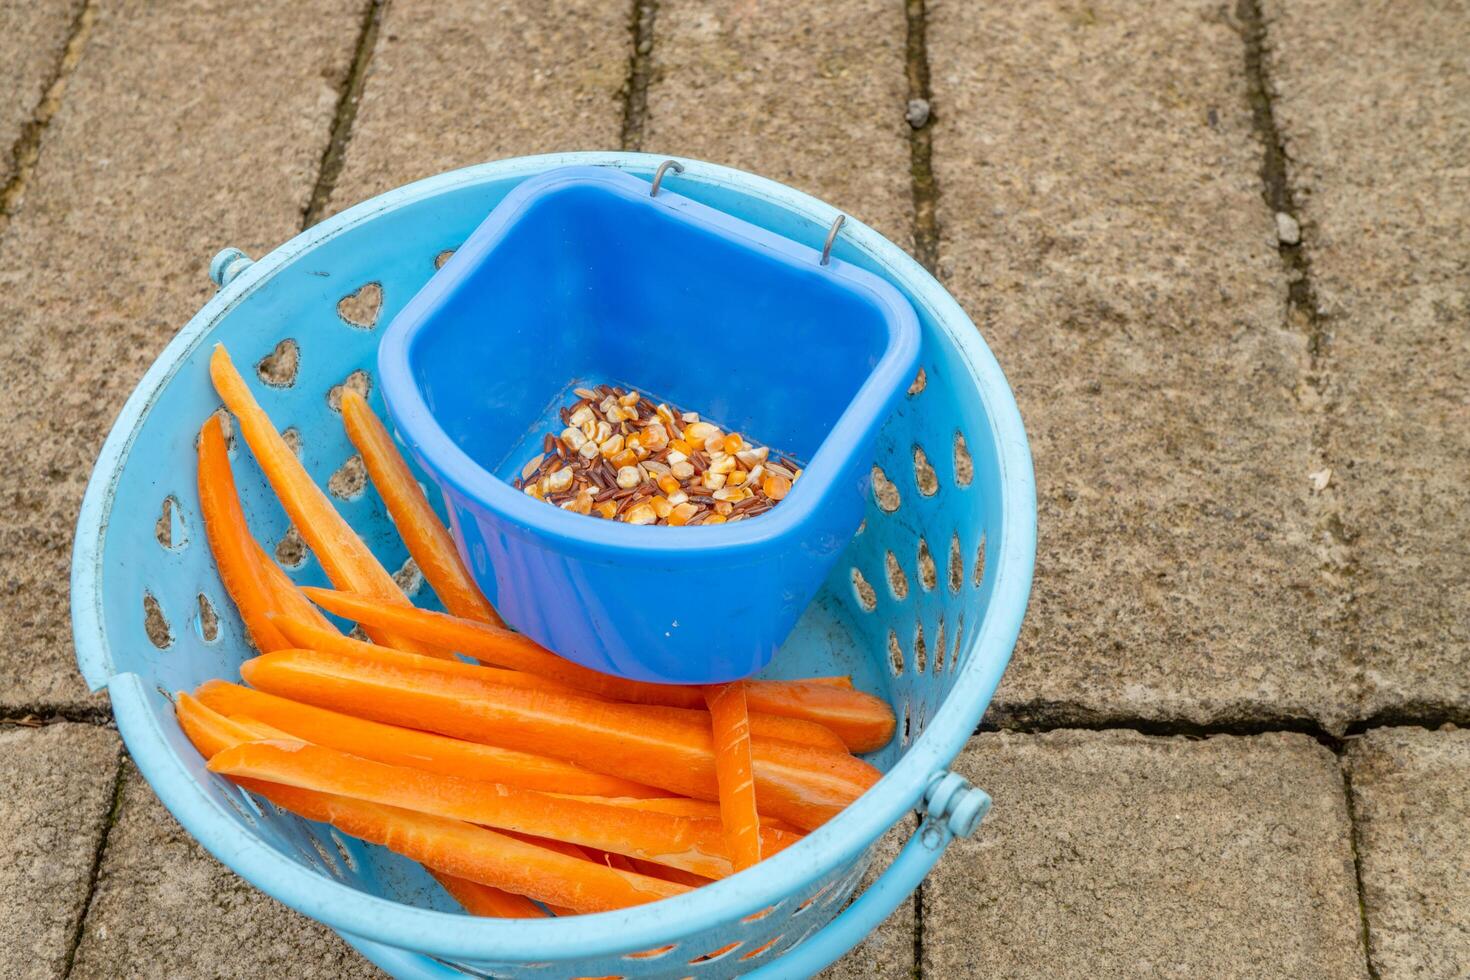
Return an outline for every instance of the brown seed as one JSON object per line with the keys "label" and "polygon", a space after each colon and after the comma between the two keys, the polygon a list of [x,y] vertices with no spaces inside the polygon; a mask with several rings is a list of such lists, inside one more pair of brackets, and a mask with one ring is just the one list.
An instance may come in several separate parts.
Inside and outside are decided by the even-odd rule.
{"label": "brown seed", "polygon": [[548,433],[543,437],[543,452],[550,453],[553,449],[557,441],[555,437],[552,434]]}
{"label": "brown seed", "polygon": [[602,490],[594,498],[594,503],[601,503],[609,500],[621,492],[620,488],[610,487]]}

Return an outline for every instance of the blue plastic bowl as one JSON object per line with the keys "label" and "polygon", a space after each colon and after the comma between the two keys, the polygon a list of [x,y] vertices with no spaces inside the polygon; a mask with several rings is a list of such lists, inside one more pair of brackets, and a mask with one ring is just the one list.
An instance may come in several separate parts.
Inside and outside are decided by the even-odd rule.
{"label": "blue plastic bowl", "polygon": [[[549,648],[592,668],[646,681],[708,684],[749,676],[767,664],[795,624],[863,519],[877,432],[917,370],[921,336],[914,309],[895,288],[872,274],[838,260],[822,265],[818,251],[665,189],[653,196],[648,182],[609,167],[566,167],[529,179],[504,199],[462,247],[390,323],[378,353],[383,395],[400,436],[444,493],[457,542],[475,578],[509,623]],[[613,382],[635,387],[808,464],[783,503],[757,519],[710,527],[635,526],[578,515],[530,498],[508,483],[539,447],[522,449],[527,431],[538,441],[572,382]]]}

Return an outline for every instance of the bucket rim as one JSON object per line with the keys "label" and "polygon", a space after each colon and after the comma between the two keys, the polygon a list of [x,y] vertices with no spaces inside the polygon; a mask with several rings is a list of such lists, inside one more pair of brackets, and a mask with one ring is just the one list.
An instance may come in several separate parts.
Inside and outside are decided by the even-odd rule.
{"label": "bucket rim", "polygon": [[[254,834],[241,833],[232,815],[198,783],[174,748],[180,736],[162,729],[147,701],[156,694],[142,676],[115,671],[102,616],[102,543],[123,464],[152,406],[192,352],[209,340],[213,327],[270,277],[329,239],[402,207],[476,184],[529,177],[552,168],[580,165],[603,166],[650,178],[666,155],[610,151],[583,151],[512,158],[466,167],[407,184],[351,207],[292,238],[253,264],[211,298],[163,350],[128,398],[98,457],[79,512],[72,567],[72,621],[79,666],[92,689],[108,688],[120,731],[138,768],[183,827],[219,860],[273,898],[338,930],[396,947],[451,959],[544,962],[633,951],[678,941],[772,905],[852,860],[917,804],[932,774],[946,769],[975,728],[1010,658],[1029,598],[1036,546],[1035,484],[1030,452],[1018,408],[1000,366],[957,301],[907,253],[861,222],[848,218],[835,253],[870,269],[878,267],[945,331],[977,383],[997,455],[1003,530],[986,565],[993,592],[979,629],[969,630],[953,686],[921,734],[874,787],[836,817],[797,844],[743,874],[649,906],[563,919],[499,921],[408,906],[357,890],[290,859]],[[686,166],[678,181],[731,190],[811,222],[811,238],[819,242],[839,210],[799,190],[732,168],[680,157]]]}

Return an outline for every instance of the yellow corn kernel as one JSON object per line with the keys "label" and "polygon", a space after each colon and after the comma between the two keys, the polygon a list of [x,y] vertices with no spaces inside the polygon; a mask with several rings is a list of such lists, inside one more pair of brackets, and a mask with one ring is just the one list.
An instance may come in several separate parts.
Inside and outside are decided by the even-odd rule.
{"label": "yellow corn kernel", "polygon": [[750,474],[745,470],[736,468],[727,477],[727,485],[740,486],[744,484]]}
{"label": "yellow corn kernel", "polygon": [[791,489],[791,481],[783,477],[773,474],[767,476],[763,482],[762,488],[766,496],[774,500],[782,500]]}
{"label": "yellow corn kernel", "polygon": [[724,515],[717,513],[707,518],[703,523],[703,525],[710,525],[726,523],[727,519]]}
{"label": "yellow corn kernel", "polygon": [[718,434],[720,430],[710,423],[699,421],[693,421],[684,428],[684,438],[694,444],[703,445],[710,436]]}
{"label": "yellow corn kernel", "polygon": [[719,501],[714,505],[714,509],[717,515],[729,515],[733,509],[733,504],[727,501]]}
{"label": "yellow corn kernel", "polygon": [[684,455],[686,458],[693,453],[694,449],[684,438],[674,438],[670,444],[671,449]]}
{"label": "yellow corn kernel", "polygon": [[665,494],[672,494],[680,491],[680,483],[678,479],[670,473],[665,473],[658,478],[657,483],[660,490]]}
{"label": "yellow corn kernel", "polygon": [[638,459],[637,454],[625,449],[610,458],[610,463],[615,466],[620,468],[636,466]]}
{"label": "yellow corn kernel", "polygon": [[698,511],[698,507],[694,504],[686,501],[673,507],[667,520],[670,526],[685,526],[689,520]]}
{"label": "yellow corn kernel", "polygon": [[612,519],[617,513],[617,505],[614,501],[608,500],[594,506],[593,510],[605,519]]}
{"label": "yellow corn kernel", "polygon": [[725,474],[717,473],[712,469],[706,471],[701,481],[704,487],[709,490],[717,490],[723,487],[726,481]]}
{"label": "yellow corn kernel", "polygon": [[734,453],[742,449],[744,442],[743,438],[737,433],[732,433],[725,436],[723,440],[723,451],[727,453]]}
{"label": "yellow corn kernel", "polygon": [[658,518],[668,518],[674,507],[665,496],[659,495],[655,495],[650,502],[655,513]]}
{"label": "yellow corn kernel", "polygon": [[624,520],[629,524],[642,525],[652,524],[656,519],[655,509],[646,502],[642,502],[631,507],[624,516]]}

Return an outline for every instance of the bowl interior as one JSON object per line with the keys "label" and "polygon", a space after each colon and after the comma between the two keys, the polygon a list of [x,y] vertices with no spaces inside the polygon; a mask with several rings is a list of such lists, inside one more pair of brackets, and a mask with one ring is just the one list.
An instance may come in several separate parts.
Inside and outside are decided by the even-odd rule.
{"label": "bowl interior", "polygon": [[[373,368],[381,329],[435,273],[437,259],[460,245],[521,177],[468,180],[366,220],[349,221],[310,250],[294,253],[179,342],[143,382],[148,395],[122,435],[127,450],[107,474],[94,528],[96,579],[94,594],[78,595],[79,623],[96,622],[96,637],[78,634],[83,669],[94,688],[118,674],[135,674],[148,722],[238,835],[249,835],[324,878],[409,906],[455,912],[458,906],[421,870],[396,856],[270,809],[208,772],[175,725],[168,693],[215,677],[238,678],[238,664],[252,654],[241,624],[216,575],[199,519],[194,448],[199,425],[219,406],[205,369],[212,344],[224,342],[278,427],[295,431],[304,464],[390,571],[401,569],[415,601],[435,608],[433,596],[405,565],[406,553],[374,491],[356,473],[334,399],[344,383],[368,390],[371,407],[384,411]],[[765,675],[852,674],[857,686],[888,698],[900,716],[900,736],[870,759],[883,770],[895,765],[929,723],[967,663],[999,672],[1010,642],[976,645],[995,588],[986,557],[1003,535],[1002,454],[987,405],[1005,392],[983,391],[954,332],[972,326],[939,322],[931,307],[915,302],[923,335],[923,368],[879,434],[873,491],[863,526]],[[731,421],[800,452],[803,436],[774,392],[811,389],[829,361],[793,357],[781,331],[755,331],[746,317],[792,315],[789,303],[747,306],[740,317],[681,324],[670,294],[707,276],[688,270],[669,277],[665,264],[686,256],[633,254],[613,241],[597,255],[624,261],[585,287],[610,291],[618,270],[651,269],[638,304],[626,296],[613,330],[588,301],[575,327],[601,365],[623,356],[630,372],[640,358],[624,336],[640,308],[659,311],[662,327],[683,338],[712,338],[733,362],[728,390],[729,403],[691,405],[712,414],[770,410],[771,419],[738,416]],[[326,584],[318,562],[294,545],[288,522],[247,450],[233,445],[234,468],[251,529],[301,584]],[[728,184],[685,181],[680,190],[715,207],[753,216],[781,234],[819,242],[825,227]],[[856,374],[873,354],[876,331],[830,315],[839,297],[813,292],[824,298],[785,331],[832,333],[842,371]],[[458,328],[482,332],[486,372],[500,348],[522,344],[547,362],[544,337],[497,338],[522,328],[467,299]],[[834,914],[862,869],[841,867],[780,903],[787,913],[818,894]],[[680,359],[706,363],[709,349],[695,345],[660,363],[668,378],[641,372],[630,378],[674,399],[689,391]],[[750,949],[782,935],[762,956],[778,954],[808,929],[789,927],[782,912],[740,927]],[[836,384],[826,394],[806,404],[830,416],[838,399]],[[718,960],[681,967],[680,976],[720,973]],[[552,336],[575,333],[560,312]],[[617,236],[618,222],[607,222],[598,234]],[[506,450],[484,441],[487,459]],[[546,269],[526,266],[519,274],[545,276]],[[580,276],[569,262],[555,275]],[[524,309],[522,327],[539,314]]]}
{"label": "bowl interior", "polygon": [[509,452],[571,381],[592,379],[634,386],[802,460],[810,460],[849,406],[875,415],[884,398],[858,394],[904,325],[858,271],[819,266],[815,252],[666,191],[650,199],[647,183],[614,171],[573,168],[534,179],[511,195],[388,329],[405,332],[409,373],[443,432],[482,467],[506,479],[524,463]]}

